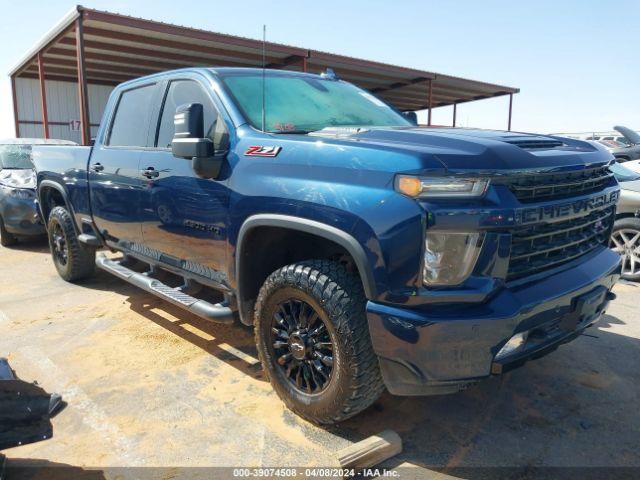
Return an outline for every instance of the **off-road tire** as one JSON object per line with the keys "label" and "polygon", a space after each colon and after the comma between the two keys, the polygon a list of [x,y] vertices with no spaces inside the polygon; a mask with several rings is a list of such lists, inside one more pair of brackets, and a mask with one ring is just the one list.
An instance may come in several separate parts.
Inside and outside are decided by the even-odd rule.
{"label": "off-road tire", "polygon": [[[65,280],[69,282],[75,282],[84,279],[93,275],[95,271],[95,249],[83,245],[78,239],[71,215],[64,207],[57,206],[50,213],[47,226],[47,233],[53,262],[60,276]],[[67,250],[67,262],[63,264],[55,254],[54,235],[56,231],[61,232],[66,242]]]}
{"label": "off-road tire", "polygon": [[[629,217],[625,218],[621,218],[615,221],[614,226],[612,232],[612,237],[619,231],[623,230],[628,232],[631,231],[638,233],[640,233],[640,218],[634,217]],[[640,281],[640,271],[633,274],[628,272],[626,273],[622,273],[621,277],[625,280],[632,281]],[[612,239],[609,244],[612,248],[615,246]],[[640,239],[635,243],[640,246]]]}
{"label": "off-road tire", "polygon": [[12,246],[16,244],[18,240],[14,235],[7,231],[3,220],[0,216],[0,244],[4,247],[8,247]]}
{"label": "off-road tire", "polygon": [[[271,274],[261,288],[256,305],[254,329],[259,356],[263,367],[275,391],[290,409],[305,419],[318,424],[330,424],[340,422],[363,411],[378,399],[384,388],[377,357],[373,351],[365,311],[366,300],[360,280],[346,271],[343,266],[335,262],[324,260],[308,260],[283,267]],[[296,296],[291,298],[301,299],[313,308],[331,333],[333,345],[333,367],[330,379],[325,389],[315,394],[307,394],[295,387],[277,363],[270,345],[272,338],[273,317],[279,304],[290,295]]]}

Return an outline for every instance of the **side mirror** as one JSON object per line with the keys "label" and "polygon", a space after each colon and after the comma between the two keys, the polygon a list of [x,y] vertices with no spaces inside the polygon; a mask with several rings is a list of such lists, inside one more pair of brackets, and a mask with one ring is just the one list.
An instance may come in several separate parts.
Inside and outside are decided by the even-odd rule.
{"label": "side mirror", "polygon": [[217,178],[221,168],[223,160],[222,156],[216,157],[214,145],[212,140],[204,137],[204,120],[202,104],[193,103],[178,106],[174,117],[175,134],[172,143],[172,152],[175,157],[191,160],[195,173],[202,178]]}
{"label": "side mirror", "polygon": [[413,125],[417,126],[418,124],[417,116],[416,112],[412,111],[404,111],[406,112],[402,112],[402,116],[407,120]]}

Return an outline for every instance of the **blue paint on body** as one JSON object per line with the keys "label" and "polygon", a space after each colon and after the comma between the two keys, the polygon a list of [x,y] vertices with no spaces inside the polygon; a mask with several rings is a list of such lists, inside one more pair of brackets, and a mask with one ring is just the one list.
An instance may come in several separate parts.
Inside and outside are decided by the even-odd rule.
{"label": "blue paint on body", "polygon": [[[548,140],[554,137],[508,132],[466,129],[428,129],[416,127],[373,127],[350,133],[274,134],[260,132],[248,124],[217,75],[226,69],[190,69],[156,75],[121,85],[111,95],[94,147],[48,147],[46,156],[33,149],[39,185],[56,185],[65,194],[79,229],[87,221],[104,236],[106,244],[117,249],[122,241],[135,243],[172,256],[196,262],[219,274],[220,286],[234,293],[238,286],[237,258],[239,232],[244,222],[258,214],[280,214],[320,222],[352,236],[364,252],[372,280],[367,310],[374,349],[381,359],[385,381],[392,392],[402,394],[430,393],[432,387],[445,391],[490,374],[493,356],[519,327],[544,323],[569,312],[575,297],[602,285],[610,290],[619,272],[619,257],[603,247],[558,269],[530,279],[507,283],[511,233],[523,211],[532,208],[519,202],[504,182],[518,174],[575,172],[608,164],[612,155],[580,140],[563,139],[562,148],[527,150],[515,144],[522,140]],[[230,149],[218,180],[197,178],[188,161],[172,157],[170,150],[153,148],[130,149],[114,148],[104,144],[112,113],[121,91],[152,82],[158,87],[152,107],[156,116],[162,102],[163,88],[169,80],[189,78],[205,86],[229,130]],[[421,271],[426,229],[486,232],[480,257],[470,277],[461,286],[429,289],[422,284]],[[437,176],[492,177],[487,195],[477,200],[414,200],[394,191],[394,178],[399,173]],[[282,147],[277,157],[250,157],[243,154],[254,145]],[[140,176],[139,171],[152,166],[161,173],[153,181]],[[541,207],[576,201],[579,197],[534,204]],[[603,192],[614,195],[618,188],[614,179]],[[105,166],[102,172],[91,171],[96,162]],[[567,338],[555,338],[553,346]]]}

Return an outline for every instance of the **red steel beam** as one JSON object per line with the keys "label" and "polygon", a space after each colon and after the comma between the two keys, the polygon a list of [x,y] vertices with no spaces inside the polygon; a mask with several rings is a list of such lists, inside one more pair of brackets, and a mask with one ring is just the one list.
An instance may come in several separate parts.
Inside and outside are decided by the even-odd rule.
{"label": "red steel beam", "polygon": [[88,104],[88,93],[86,77],[86,72],[84,48],[83,37],[83,18],[81,15],[76,21],[76,27],[75,31],[76,35],[77,74],[78,80],[78,91],[81,126],[81,139],[83,145],[89,145],[90,141],[90,124]]}
{"label": "red steel beam", "polygon": [[513,94],[514,93],[512,93],[510,94],[509,95],[509,104],[508,123],[508,131],[511,131],[512,117]]}
{"label": "red steel beam", "polygon": [[11,76],[11,82],[12,96],[13,104],[14,122],[15,134],[16,138],[20,138],[19,124],[18,109],[17,96],[15,76]]}
{"label": "red steel beam", "polygon": [[48,113],[46,91],[45,78],[44,61],[43,56],[41,50],[37,55],[38,68],[39,84],[41,100],[42,119],[43,131],[43,138],[48,139],[49,137],[49,128]]}

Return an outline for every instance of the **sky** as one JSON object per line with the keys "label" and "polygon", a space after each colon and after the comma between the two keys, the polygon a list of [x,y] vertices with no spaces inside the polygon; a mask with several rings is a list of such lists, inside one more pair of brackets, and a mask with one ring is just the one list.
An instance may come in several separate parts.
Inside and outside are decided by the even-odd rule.
{"label": "sky", "polygon": [[[640,61],[638,57],[640,0],[613,0],[605,2],[588,0],[485,1],[354,0],[290,1],[218,0],[88,1],[81,3],[87,7],[220,32],[261,39],[263,23],[267,25],[267,40],[521,88],[514,97],[512,129],[520,131],[545,133],[603,131],[621,124],[640,130]],[[77,3],[72,1],[0,0],[3,14],[0,20],[0,138],[14,136],[13,111],[8,73],[35,43]],[[507,129],[508,96],[459,105],[458,126]],[[433,124],[451,124],[451,106],[433,109]],[[426,113],[420,112],[419,121],[426,123]]]}

